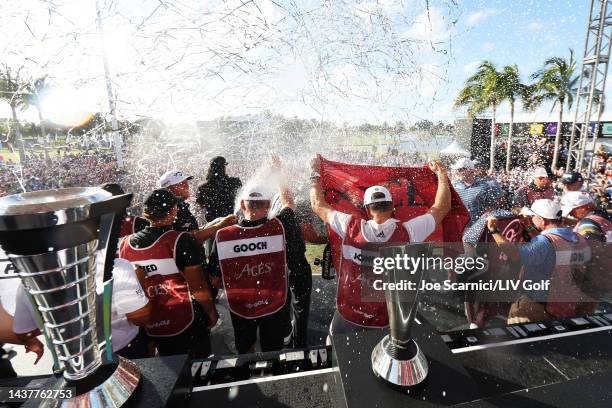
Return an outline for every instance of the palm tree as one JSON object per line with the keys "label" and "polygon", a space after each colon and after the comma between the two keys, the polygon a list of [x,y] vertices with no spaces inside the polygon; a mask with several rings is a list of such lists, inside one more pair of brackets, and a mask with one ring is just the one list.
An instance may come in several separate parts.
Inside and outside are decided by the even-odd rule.
{"label": "palm tree", "polygon": [[[20,151],[21,159],[23,160],[25,156],[19,123],[17,115],[17,109],[22,110],[27,104],[24,97],[24,85],[22,79],[20,78],[21,68],[20,68],[15,72],[5,63],[0,72],[0,99],[5,100],[10,106],[12,113],[12,121],[13,125],[9,129],[9,134],[6,141],[12,151],[14,151],[12,143],[15,139],[21,142],[20,145]],[[15,132],[13,138],[13,128]]]}
{"label": "palm tree", "polygon": [[500,86],[500,98],[509,102],[510,108],[510,120],[507,139],[506,154],[506,161],[505,168],[507,172],[510,170],[511,156],[511,150],[513,131],[513,125],[515,108],[515,104],[518,98],[524,100],[529,98],[529,88],[521,82],[518,68],[516,64],[513,65],[505,66],[500,73],[499,88]]}
{"label": "palm tree", "polygon": [[[23,96],[28,104],[35,107],[38,113],[40,130],[42,138],[46,141],[47,132],[42,111],[41,97],[50,89],[50,87],[47,81],[47,75],[36,79],[26,84],[26,89],[27,93]],[[46,142],[45,145],[45,158],[49,161],[49,157]]]}
{"label": "palm tree", "polygon": [[559,111],[552,166],[554,172],[557,168],[563,120],[564,105],[567,104],[568,109],[571,109],[576,92],[577,83],[579,78],[576,74],[576,61],[574,57],[574,52],[570,49],[569,59],[558,57],[549,58],[544,63],[543,67],[532,75],[532,79],[536,81],[533,87],[534,91],[530,104],[533,109],[538,106],[544,101],[554,101],[550,111],[552,112],[558,104]]}
{"label": "palm tree", "polygon": [[467,79],[463,88],[460,92],[454,103],[455,108],[463,106],[468,106],[468,117],[472,118],[488,109],[492,110],[491,138],[490,155],[490,170],[493,170],[495,165],[495,132],[496,114],[497,108],[502,100],[501,74],[492,62],[485,60],[479,66],[476,73]]}

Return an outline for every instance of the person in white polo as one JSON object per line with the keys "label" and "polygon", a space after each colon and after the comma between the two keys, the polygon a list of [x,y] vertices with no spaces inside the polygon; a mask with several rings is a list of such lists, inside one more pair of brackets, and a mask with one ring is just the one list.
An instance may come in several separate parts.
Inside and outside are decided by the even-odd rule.
{"label": "person in white polo", "polygon": [[338,276],[337,311],[332,321],[331,330],[332,334],[359,330],[359,328],[376,328],[388,326],[388,315],[385,302],[373,301],[364,301],[361,297],[361,288],[362,276],[360,256],[362,251],[373,243],[394,243],[423,242],[441,222],[450,209],[451,201],[446,169],[438,162],[429,163],[429,168],[438,176],[438,186],[434,203],[427,213],[404,222],[392,217],[394,213],[393,199],[389,191],[384,186],[370,186],[364,193],[364,204],[369,215],[368,219],[357,217],[334,210],[326,201],[319,177],[320,159],[314,158],[311,165],[313,171],[310,195],[312,210],[342,238],[342,258]]}
{"label": "person in white polo", "polygon": [[[111,310],[111,323],[112,345],[113,351],[117,354],[130,359],[149,357],[147,336],[139,334],[139,326],[143,326],[148,322],[150,314],[149,302],[133,270],[131,263],[124,259],[118,258],[114,260],[113,277],[113,284]],[[40,333],[31,303],[30,303],[22,285],[17,292],[15,313],[13,321],[13,331],[21,338],[27,338]],[[97,274],[96,285],[98,293],[102,290],[100,276]]]}

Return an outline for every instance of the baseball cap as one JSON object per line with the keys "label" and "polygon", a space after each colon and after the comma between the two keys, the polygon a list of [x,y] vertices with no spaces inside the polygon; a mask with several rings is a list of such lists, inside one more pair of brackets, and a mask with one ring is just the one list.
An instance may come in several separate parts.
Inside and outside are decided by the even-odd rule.
{"label": "baseball cap", "polygon": [[[364,194],[364,205],[367,205],[378,202],[393,202],[392,197],[388,189],[382,186],[372,186],[367,188]],[[374,193],[382,193],[384,197],[373,198]]]}
{"label": "baseball cap", "polygon": [[525,207],[521,210],[521,214],[526,215],[536,215],[546,219],[553,220],[559,219],[562,213],[561,206],[559,202],[555,200],[545,199],[539,199],[534,201],[530,208]]}
{"label": "baseball cap", "polygon": [[216,156],[212,158],[210,163],[211,165],[220,166],[218,167],[227,165],[227,163],[226,159],[222,156]]}
{"label": "baseball cap", "polygon": [[561,182],[566,185],[573,184],[578,182],[582,182],[584,181],[583,177],[580,173],[573,171],[571,172],[565,173],[561,178]]}
{"label": "baseball cap", "polygon": [[584,192],[574,191],[576,192],[569,192],[563,195],[562,200],[562,212],[564,217],[569,215],[573,209],[589,204],[593,204],[594,200],[588,193]]}
{"label": "baseball cap", "polygon": [[459,158],[451,167],[452,170],[468,169],[472,169],[475,167],[473,161],[468,158]]}
{"label": "baseball cap", "polygon": [[270,201],[273,195],[271,191],[267,188],[261,185],[254,184],[246,186],[241,195],[241,200],[250,201]]}
{"label": "baseball cap", "polygon": [[547,172],[545,168],[543,167],[539,167],[533,170],[532,177],[536,178],[537,177],[549,177]]}
{"label": "baseball cap", "polygon": [[182,171],[176,170],[169,170],[160,177],[158,181],[159,187],[164,188],[180,183],[186,180],[190,180],[194,177],[184,174]]}
{"label": "baseball cap", "polygon": [[156,217],[161,217],[167,214],[170,210],[173,207],[178,203],[177,198],[171,192],[166,189],[156,189],[145,199],[144,204],[145,212],[149,215]]}

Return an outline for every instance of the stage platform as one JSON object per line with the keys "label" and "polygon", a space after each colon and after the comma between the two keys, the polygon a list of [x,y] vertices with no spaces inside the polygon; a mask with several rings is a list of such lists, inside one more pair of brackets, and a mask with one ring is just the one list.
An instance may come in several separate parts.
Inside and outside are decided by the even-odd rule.
{"label": "stage platform", "polygon": [[316,277],[313,282],[309,337],[311,348],[235,356],[229,316],[225,315],[223,298],[219,303],[223,321],[213,332],[213,348],[216,358],[187,361],[181,371],[187,393],[177,390],[180,406],[195,407],[343,407],[423,407],[446,406],[469,407],[612,407],[612,313],[604,307],[595,315],[533,324],[505,325],[502,318],[494,328],[468,330],[460,299],[447,293],[431,293],[422,298],[415,334],[429,361],[430,369],[428,378],[422,386],[409,390],[392,389],[373,375],[370,362],[371,349],[386,334],[387,330],[371,330],[363,333],[335,336],[332,346],[324,346],[329,324],[334,313],[335,281],[326,281]]}

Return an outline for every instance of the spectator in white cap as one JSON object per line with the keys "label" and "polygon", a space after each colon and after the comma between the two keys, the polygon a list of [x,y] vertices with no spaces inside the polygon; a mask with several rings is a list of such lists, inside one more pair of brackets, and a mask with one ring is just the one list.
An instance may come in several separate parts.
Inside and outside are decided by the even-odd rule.
{"label": "spectator in white cap", "polygon": [[181,171],[175,169],[173,170],[169,170],[160,177],[158,183],[160,188],[164,188],[171,192],[177,199],[177,214],[173,224],[173,229],[177,231],[185,231],[189,232],[199,229],[197,220],[190,210],[189,205],[186,201],[190,196],[189,182],[193,177],[186,174]]}
{"label": "spectator in white cap", "polygon": [[[518,247],[504,246],[505,250],[513,258],[518,258],[524,270],[522,279],[536,282],[543,281],[550,281],[548,289],[526,291],[513,303],[508,318],[508,324],[571,317],[584,311],[582,307],[592,307],[584,302],[586,298],[575,282],[581,282],[586,272],[586,268],[590,260],[590,252],[588,244],[584,238],[562,224],[562,210],[559,201],[548,199],[537,199],[529,208],[523,207],[522,214],[531,217],[532,224],[541,232],[530,241]],[[508,240],[501,233],[498,228],[498,219],[490,216],[487,220],[487,226],[497,244],[507,244]]]}
{"label": "spectator in white cap", "polygon": [[574,231],[585,237],[588,240],[594,240],[604,242],[612,242],[612,223],[609,216],[606,212],[599,210],[592,197],[587,192],[574,191],[564,194],[562,203],[563,216],[571,220],[577,221],[575,226]]}
{"label": "spectator in white cap", "polygon": [[364,327],[368,328],[385,327],[388,323],[388,315],[384,302],[362,300],[361,291],[362,270],[361,260],[368,247],[375,243],[393,243],[402,244],[410,242],[423,242],[441,222],[450,209],[450,193],[446,169],[438,162],[429,163],[429,168],[438,176],[438,186],[434,203],[427,213],[404,222],[394,218],[393,198],[385,186],[371,186],[365,190],[363,201],[369,217],[366,219],[334,210],[327,202],[320,181],[320,158],[316,157],[311,164],[313,173],[311,177],[312,182],[310,194],[312,210],[343,240],[343,250],[338,279],[337,300],[337,312],[334,316],[330,331],[332,335],[345,332],[358,331]]}
{"label": "spectator in white cap", "polygon": [[[258,338],[261,351],[281,350],[290,339],[292,331],[291,318],[291,293],[295,295],[298,306],[309,309],[310,290],[305,297],[301,297],[312,275],[304,254],[305,247],[292,207],[292,200],[282,187],[280,197],[282,208],[274,217],[268,217],[274,192],[264,184],[251,183],[246,185],[239,197],[243,215],[237,224],[223,228],[218,231],[209,259],[208,270],[214,285],[225,290],[234,331],[235,345],[238,353],[254,352]],[[278,158],[275,165],[280,165]]]}
{"label": "spectator in white cap", "polygon": [[513,208],[530,207],[537,199],[553,199],[555,196],[555,192],[546,169],[543,167],[539,167],[534,169],[531,175],[531,181],[526,185],[520,188],[515,192],[513,200]]}
{"label": "spectator in white cap", "polygon": [[498,184],[495,185],[484,180],[476,177],[474,162],[467,158],[461,158],[450,167],[453,171],[453,186],[457,192],[470,215],[470,221],[466,227],[471,226],[481,216],[486,212],[498,207],[497,203],[502,195],[502,191]]}

